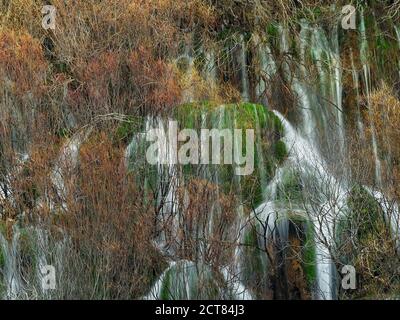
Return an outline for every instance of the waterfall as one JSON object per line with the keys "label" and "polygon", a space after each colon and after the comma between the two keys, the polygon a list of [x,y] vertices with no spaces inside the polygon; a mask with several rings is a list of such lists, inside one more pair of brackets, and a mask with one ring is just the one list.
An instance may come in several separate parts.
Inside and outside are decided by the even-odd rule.
{"label": "waterfall", "polygon": [[[345,150],[345,129],[343,117],[342,102],[342,70],[339,53],[338,36],[337,28],[333,29],[331,37],[334,40],[332,44],[329,43],[324,32],[320,27],[312,28],[304,21],[302,21],[299,39],[299,62],[295,71],[290,70],[290,68],[287,64],[285,71],[289,82],[292,82],[292,88],[298,98],[298,104],[302,117],[302,134],[313,144],[317,146],[322,142],[320,138],[320,129],[324,130],[325,136],[332,147],[338,144],[342,155]],[[281,32],[281,52],[286,55],[290,55],[286,29],[280,28]],[[311,55],[312,60],[317,68],[319,83],[313,83],[313,76],[309,70],[307,56]],[[332,130],[332,123],[334,123],[334,127]]]}
{"label": "waterfall", "polygon": [[66,211],[66,205],[67,189],[64,178],[69,176],[78,163],[79,149],[82,142],[82,138],[78,135],[67,141],[62,148],[60,155],[55,168],[52,173],[51,179],[56,189],[58,195],[63,201],[63,207]]}
{"label": "waterfall", "polygon": [[205,64],[204,69],[205,79],[208,80],[211,85],[214,86],[217,84],[217,70],[215,58],[215,54],[214,50],[208,50],[206,51],[205,52]]}
{"label": "waterfall", "polygon": [[367,96],[368,105],[370,117],[371,134],[372,144],[372,149],[374,157],[375,163],[375,174],[376,182],[380,187],[382,184],[382,174],[381,163],[378,152],[378,147],[375,128],[370,101],[371,88],[371,84],[370,67],[368,61],[368,43],[366,34],[365,21],[363,12],[361,12],[360,31],[361,42],[360,49],[361,62],[363,67],[363,77],[365,92]]}
{"label": "waterfall", "polygon": [[[166,125],[162,118],[158,117],[157,118],[147,117],[145,124],[146,132],[145,134],[139,134],[138,138],[149,138],[146,134],[152,129],[156,128],[157,136],[151,138],[157,138],[156,141],[157,154],[153,160],[156,163],[158,176],[158,202],[161,207],[160,213],[161,225],[167,225],[172,222],[167,220],[171,215],[173,217],[172,224],[173,231],[177,232],[178,225],[177,221],[178,217],[178,213],[177,190],[179,186],[179,181],[177,167],[177,155],[176,134],[178,128],[174,127],[173,122],[168,121]],[[157,241],[157,247],[167,251],[170,244],[169,241],[168,234],[161,232]],[[144,141],[140,141],[140,143],[147,143]],[[136,136],[134,139],[135,143],[137,138]]]}
{"label": "waterfall", "polygon": [[256,34],[253,38],[255,46],[257,47],[257,53],[259,61],[259,66],[260,80],[257,85],[256,92],[257,98],[261,98],[267,88],[267,83],[273,76],[276,72],[276,65],[274,60],[272,54],[270,47],[264,42],[266,41],[261,41],[260,37]]}
{"label": "waterfall", "polygon": [[[337,28],[334,28],[330,37],[334,43],[330,44],[323,30],[319,27],[311,28],[303,21],[300,36],[300,80],[295,81],[295,92],[297,92],[300,98],[303,118],[303,135],[307,137],[316,145],[322,141],[317,141],[318,131],[322,128],[328,142],[333,146],[338,144],[342,155],[345,149],[345,131],[342,106],[342,84],[341,75],[342,71],[339,53],[338,36]],[[318,71],[319,87],[312,82],[313,76],[308,70],[307,66],[306,55],[309,51]],[[318,94],[319,89],[321,93]]]}
{"label": "waterfall", "polygon": [[[12,226],[12,236],[9,240],[0,232],[0,289],[5,289],[4,294],[4,299],[48,299],[54,297],[61,297],[64,289],[67,284],[62,282],[62,276],[65,265],[64,254],[69,242],[67,235],[63,234],[61,240],[55,240],[51,237],[49,231],[38,227],[30,227],[22,228],[16,224]],[[42,273],[45,269],[41,269],[48,266],[53,266],[56,271],[56,286],[55,290],[48,290],[43,287],[46,274]],[[24,264],[24,260],[31,263]]]}
{"label": "waterfall", "polygon": [[[301,111],[302,116],[303,134],[313,140],[315,127],[313,126],[314,122],[311,117],[313,117],[311,107],[311,103],[305,87],[301,81],[295,73],[293,73],[288,63],[285,63],[284,67],[287,79],[292,83],[293,90],[297,95],[299,99],[299,103],[298,105]],[[305,58],[306,38],[309,31],[306,24],[303,24],[301,29],[300,36],[300,74],[305,73],[304,58]],[[282,55],[286,56],[290,55],[287,31],[286,29],[280,26],[279,30],[281,42],[281,51]]]}
{"label": "waterfall", "polygon": [[337,120],[338,126],[337,124],[340,149],[342,155],[345,155],[345,142],[346,140],[345,135],[345,131],[343,115],[342,98],[342,70],[340,58],[339,40],[338,31],[338,26],[336,25],[333,30],[332,38],[333,40],[333,46],[334,48],[331,55],[331,66],[334,70],[334,76],[331,81],[333,82],[332,87],[334,87],[334,100],[336,103],[336,110],[335,115]]}
{"label": "waterfall", "polygon": [[23,170],[23,166],[25,162],[29,159],[29,155],[26,153],[22,154],[20,154],[17,160],[17,162],[14,168],[10,168],[10,169],[4,176],[3,181],[0,182],[0,218],[2,215],[2,204],[6,203],[6,201],[8,201],[13,205],[15,205],[14,192],[12,188],[12,180],[16,178],[21,172]]}
{"label": "waterfall", "polygon": [[250,100],[249,89],[249,79],[248,75],[247,56],[247,48],[244,37],[245,36],[241,35],[239,37],[240,54],[239,52],[239,63],[241,75],[242,87],[242,97],[243,101],[248,101]]}
{"label": "waterfall", "polygon": [[193,102],[195,99],[194,85],[193,81],[194,75],[195,70],[194,63],[193,51],[191,45],[186,45],[185,48],[185,52],[179,57],[178,57],[177,61],[181,60],[185,60],[186,64],[185,77],[185,87],[183,91],[183,102]]}
{"label": "waterfall", "polygon": [[[7,88],[7,100],[23,101],[23,108],[16,107],[9,116],[18,125],[4,126],[4,136],[11,135],[13,151],[27,150],[32,142],[33,160],[25,165],[28,155],[19,156],[14,167],[3,169],[0,186],[0,293],[5,299],[70,297],[71,292],[84,296],[93,290],[93,296],[113,297],[134,294],[145,299],[263,299],[300,296],[329,300],[344,292],[336,284],[337,266],[344,262],[362,266],[372,250],[372,264],[381,263],[375,253],[390,231],[400,253],[400,210],[398,201],[390,190],[386,193],[382,169],[397,177],[395,142],[379,145],[383,138],[393,137],[388,129],[381,138],[378,116],[373,111],[374,84],[393,77],[393,71],[384,76],[382,57],[397,59],[400,77],[400,60],[392,51],[392,44],[369,44],[369,20],[361,9],[358,31],[341,31],[338,21],[323,17],[327,9],[311,12],[312,21],[300,20],[296,12],[295,24],[284,22],[276,28],[275,21],[266,27],[259,18],[253,31],[248,19],[229,26],[231,19],[219,18],[217,14],[196,14],[196,27],[185,29],[185,35],[178,34],[193,20],[181,21],[181,27],[169,27],[169,18],[159,32],[167,31],[177,39],[191,39],[172,48],[145,41],[146,60],[142,77],[134,77],[129,72],[136,69],[130,58],[140,46],[125,46],[122,51],[109,46],[111,58],[103,61],[119,70],[109,81],[98,56],[94,56],[92,68],[100,79],[85,79],[77,67],[46,61],[53,66],[38,93],[42,106],[52,105],[46,90],[52,89],[57,97],[60,86],[64,82],[63,106],[54,115],[41,107],[33,113],[28,94],[14,99]],[[135,126],[114,128],[114,121],[128,118],[103,115],[98,118],[112,121],[95,127],[100,133],[92,143],[110,129],[108,138],[93,168],[88,177],[79,177],[74,193],[69,189],[78,173],[79,151],[87,136],[80,132],[63,142],[60,152],[50,168],[50,182],[44,177],[49,159],[39,153],[43,150],[35,131],[30,135],[32,124],[49,122],[49,135],[61,126],[74,127],[99,111],[82,112],[83,101],[96,101],[90,91],[106,83],[108,110],[129,112],[132,118],[141,122],[141,133]],[[231,133],[237,129],[254,130],[254,172],[247,176],[235,175],[247,146],[237,140],[231,141],[234,161],[227,164],[201,160],[183,164],[178,161],[178,148],[186,142],[179,139],[179,129],[227,131]],[[127,227],[107,220],[116,200],[124,201],[120,208],[127,225],[141,229],[132,241],[140,238],[145,245],[134,245],[121,262],[121,276],[109,273],[109,259],[120,256],[131,243],[119,244],[127,238],[119,234]],[[353,127],[372,158],[374,186],[351,180],[351,171],[356,176],[369,165],[353,163],[369,161],[355,155],[350,133]],[[79,270],[93,261],[93,268],[81,278],[69,274],[57,280],[62,290],[47,291],[41,287],[44,276],[40,270],[49,264],[55,266],[59,277],[63,271]],[[143,269],[132,271],[132,277],[140,277],[142,287],[118,288],[132,265],[140,267],[143,259]],[[124,158],[127,173],[110,163],[131,134]],[[80,221],[66,219],[69,201],[75,201],[86,216]],[[145,79],[154,74],[146,69],[156,66],[163,74],[170,70],[173,78]],[[36,71],[23,56],[18,66],[22,76]],[[380,30],[377,19],[374,32],[385,41],[390,38]],[[88,287],[75,289],[68,283],[91,282]],[[202,144],[196,151],[210,153],[214,146]],[[6,79],[18,95],[18,80]],[[220,99],[240,100],[244,103],[221,104]],[[400,27],[395,25],[394,29],[400,51]],[[149,115],[150,110],[168,110],[168,114]],[[178,106],[167,105],[181,94],[182,98]],[[76,232],[80,228],[89,231],[82,240]],[[102,178],[107,180],[103,188],[95,189]],[[69,259],[78,261],[63,261],[67,245]],[[109,188],[114,172],[117,182]],[[157,102],[154,108],[147,107],[152,100]],[[382,30],[387,31],[390,22],[386,21]],[[385,243],[384,249],[393,251],[391,245]],[[354,297],[365,288],[348,294]],[[132,202],[132,193],[141,198]],[[104,240],[97,230],[105,231]],[[207,17],[207,27],[200,22]],[[252,104],[253,97],[262,104]],[[83,162],[81,172],[88,172]],[[58,234],[60,225],[67,227]],[[368,121],[363,109],[369,112]],[[124,138],[114,139],[122,133]],[[114,199],[109,193],[116,191]]]}
{"label": "waterfall", "polygon": [[[285,165],[282,167],[278,168],[275,175],[266,188],[265,202],[258,207],[255,211],[255,216],[258,216],[261,221],[267,222],[266,226],[266,233],[265,235],[267,239],[274,239],[277,235],[282,243],[286,242],[288,238],[288,220],[283,207],[278,205],[278,189],[281,185],[283,180],[283,175],[289,168]],[[276,225],[277,223],[277,230],[275,230]]]}
{"label": "waterfall", "polygon": [[[309,35],[309,28],[307,24],[303,22],[301,27],[300,38],[300,80],[296,77],[294,80],[293,89],[297,94],[300,100],[300,106],[303,118],[303,134],[310,139],[310,141],[315,142],[315,136],[316,126],[315,122],[313,118],[313,114],[312,105],[310,100],[310,96],[308,92],[307,87],[303,82],[306,77],[305,57],[306,53],[306,47]],[[283,42],[286,43],[287,39]],[[286,33],[283,34],[286,35]],[[284,46],[287,47],[287,45]]]}
{"label": "waterfall", "polygon": [[[398,46],[400,50],[400,28],[399,26],[395,26],[395,31],[397,38]],[[400,58],[398,61],[399,75],[400,77]]]}
{"label": "waterfall", "polygon": [[[342,106],[342,70],[339,51],[337,27],[333,29],[331,38],[333,43],[328,42],[324,32],[321,28],[310,28],[306,22],[302,21],[299,39],[299,57],[300,61],[298,71],[294,73],[286,67],[286,73],[293,76],[292,88],[299,98],[299,106],[302,117],[301,135],[280,113],[276,112],[285,127],[285,136],[284,140],[289,150],[291,166],[300,171],[305,184],[312,179],[317,186],[313,192],[319,191],[318,201],[320,208],[320,215],[316,216],[312,209],[310,218],[316,229],[315,237],[317,256],[316,260],[318,289],[318,297],[322,299],[333,299],[333,265],[330,252],[334,245],[333,227],[338,217],[345,213],[347,186],[328,171],[328,166],[321,154],[319,148],[320,143],[328,141],[333,148],[338,143],[341,156],[345,151],[345,130]],[[312,76],[308,70],[306,57],[309,52],[318,72],[319,87],[312,83]],[[286,33],[281,27],[281,52],[289,55],[289,47]],[[263,212],[274,211],[276,205],[272,196],[261,208]],[[324,131],[327,140],[318,142],[317,133],[321,127]],[[270,186],[271,190],[275,190],[281,179],[278,175],[277,180],[273,180]],[[273,196],[276,191],[270,192]],[[321,94],[317,94],[320,89]],[[334,126],[332,127],[332,117]],[[307,212],[309,208],[305,208]]]}
{"label": "waterfall", "polygon": [[357,126],[359,133],[359,135],[363,142],[365,142],[365,132],[364,125],[360,108],[361,102],[360,92],[360,88],[358,74],[354,62],[353,52],[351,50],[351,56],[350,54],[352,70],[353,83],[356,90],[357,111]]}
{"label": "waterfall", "polygon": [[[242,269],[240,263],[241,252],[240,243],[242,243],[243,235],[241,231],[244,227],[245,221],[245,217],[243,207],[240,203],[237,209],[238,218],[237,219],[237,224],[235,232],[238,236],[237,237],[239,242],[235,248],[234,259],[233,263],[229,266],[222,269],[222,273],[224,277],[226,283],[228,283],[230,287],[230,291],[234,293],[236,299],[245,300],[251,300],[253,299],[251,295],[247,289],[243,286],[242,281]],[[238,142],[236,139],[234,149],[238,151],[234,153],[237,158],[242,151],[242,148],[238,146]],[[240,185],[241,176],[237,176],[238,182],[238,190],[240,195],[242,195],[241,184]],[[233,127],[236,128],[238,127],[237,121],[236,112],[234,114]],[[258,117],[257,110],[258,109],[254,108],[254,113],[256,117]],[[235,163],[239,163],[238,159],[235,159]]]}
{"label": "waterfall", "polygon": [[399,207],[398,203],[394,201],[389,199],[386,195],[379,191],[373,189],[365,185],[364,188],[378,203],[385,215],[386,223],[391,227],[392,236],[395,240],[397,249],[400,254],[400,242],[399,238],[400,232],[400,214]]}
{"label": "waterfall", "polygon": [[[271,157],[265,148],[266,130],[274,133],[274,124],[280,123],[278,118],[272,113],[261,106],[247,103],[239,105],[224,105],[217,107],[200,107],[188,109],[183,107],[182,111],[177,111],[176,116],[180,121],[180,128],[208,128],[232,131],[233,129],[251,125],[255,130],[255,174],[247,176],[232,175],[238,162],[238,157],[244,146],[237,138],[232,146],[234,150],[234,164],[225,165],[203,164],[190,166],[178,164],[174,169],[180,174],[176,176],[176,182],[172,192],[164,192],[164,197],[157,200],[158,205],[170,202],[162,199],[173,198],[170,194],[176,194],[178,186],[184,187],[192,178],[192,174],[196,177],[207,180],[211,183],[213,196],[216,201],[210,208],[204,209],[203,215],[207,217],[207,221],[197,220],[191,222],[194,226],[199,225],[201,232],[195,236],[205,240],[196,243],[196,255],[187,261],[204,270],[208,268],[207,253],[213,250],[213,244],[208,242],[221,227],[220,223],[221,215],[227,214],[221,211],[220,200],[226,192],[234,192],[235,198],[232,209],[235,213],[221,241],[232,244],[232,251],[223,265],[213,266],[218,269],[218,276],[224,279],[223,284],[219,289],[220,295],[226,297],[230,296],[236,299],[249,299],[253,297],[253,293],[247,288],[243,274],[242,246],[248,222],[248,217],[245,210],[245,203],[250,200],[248,197],[249,187],[254,186],[254,177],[257,182],[257,196],[260,200],[267,196],[269,174],[267,170],[268,166],[272,166]],[[170,242],[163,239],[157,241],[157,248],[174,263],[164,271],[163,275],[146,297],[159,296],[161,289],[172,275],[180,272],[183,263],[178,248],[185,245],[185,239],[180,238],[181,231],[174,227],[171,236],[175,244],[167,251],[162,248]],[[189,196],[185,194],[185,198],[181,204],[181,197],[176,202],[176,209],[166,205],[161,211],[167,216],[175,216],[181,228],[186,228],[182,223],[186,218],[186,210],[190,209]],[[163,147],[161,154],[168,154],[170,141],[164,132],[165,127],[158,124],[160,131],[157,135],[161,142],[159,148]],[[141,149],[134,146],[143,135],[138,135],[132,141],[126,154],[132,152],[136,153]],[[160,216],[157,223],[161,225],[167,223],[170,227],[174,226],[174,219],[163,221]],[[162,172],[157,171],[158,187],[161,182]],[[183,231],[188,237],[192,236],[193,229]],[[286,221],[282,221],[282,230],[284,230]],[[155,163],[159,162],[164,157],[159,157]],[[192,291],[196,288],[196,284],[192,284]],[[200,276],[195,282],[200,281]],[[183,290],[182,295],[186,296]],[[184,174],[189,171],[189,175]]]}
{"label": "waterfall", "polygon": [[2,249],[4,262],[3,272],[3,281],[5,285],[6,289],[5,294],[5,299],[16,299],[20,292],[22,286],[20,276],[18,272],[17,261],[18,244],[20,233],[16,228],[10,245],[8,242],[0,232],[0,249]]}
{"label": "waterfall", "polygon": [[[261,185],[263,202],[256,208],[254,214],[267,223],[267,238],[275,237],[275,232],[283,245],[288,239],[288,218],[285,213],[293,208],[286,207],[278,199],[278,191],[282,186],[284,174],[291,170],[299,172],[304,185],[309,188],[308,193],[316,192],[314,196],[320,208],[315,211],[308,204],[302,209],[315,228],[314,234],[316,255],[317,287],[315,294],[321,299],[332,299],[334,295],[333,281],[334,277],[334,269],[331,253],[334,248],[334,225],[339,217],[343,215],[346,209],[346,200],[347,188],[346,183],[340,181],[329,171],[327,162],[321,155],[317,138],[317,129],[322,125],[327,137],[330,136],[333,144],[339,143],[341,151],[344,151],[345,133],[342,108],[342,69],[339,57],[337,29],[333,30],[334,42],[330,44],[321,28],[312,29],[303,21],[300,37],[300,64],[295,73],[286,63],[286,77],[293,77],[292,87],[299,97],[299,106],[302,116],[301,134],[279,113],[275,113],[285,130],[283,141],[289,150],[289,158],[282,167],[278,167],[272,179],[267,185],[264,159],[260,148],[263,139],[257,135],[256,148],[260,156],[257,162],[259,176],[262,180]],[[244,291],[244,298],[251,297],[250,292],[244,287],[240,276],[242,272],[241,249],[236,246],[233,264],[220,270],[225,279],[237,279],[231,292]],[[261,72],[269,76],[277,71],[268,46],[256,38],[260,60]],[[150,295],[159,297],[167,277],[171,277],[171,273],[179,273],[182,264],[187,267],[191,262],[175,262],[164,273],[151,291]],[[244,98],[248,97],[248,82],[244,38],[240,37],[241,52],[242,93]],[[310,76],[306,65],[308,52],[316,64],[318,72],[319,87],[305,82]],[[243,223],[243,209],[239,205],[238,210],[237,226],[234,230],[235,238],[243,239],[244,234],[240,233]],[[225,107],[221,106],[218,115],[212,123],[213,127],[221,128],[227,116]],[[286,29],[280,28],[282,42],[281,51],[284,55],[290,55]],[[167,203],[173,203],[174,193],[179,180],[178,176],[167,194]],[[260,119],[256,108],[253,111],[256,129],[260,131]],[[266,88],[266,82],[261,78],[257,91],[260,95]],[[221,179],[219,170],[216,169],[213,180],[219,184]],[[175,215],[179,215],[172,206],[165,207],[165,213],[171,212]],[[242,195],[240,176],[232,182],[238,181],[238,193]],[[213,213],[207,227],[211,233],[214,218]],[[236,128],[238,116],[234,112],[232,120]],[[169,149],[168,139],[163,139],[163,147]],[[335,121],[335,130],[329,127],[332,117]],[[207,116],[202,112],[202,127]],[[322,89],[322,97],[317,95],[318,88]],[[184,288],[183,295],[188,297],[188,292]],[[279,228],[275,231],[275,225]]]}
{"label": "waterfall", "polygon": [[[157,217],[159,226],[167,225],[171,227],[170,234],[162,232],[157,241],[156,246],[166,257],[175,257],[144,299],[160,298],[164,296],[165,287],[170,288],[172,292],[169,298],[195,298],[197,294],[201,295],[205,294],[199,286],[199,282],[213,279],[214,276],[207,262],[207,253],[212,250],[211,243],[207,243],[209,239],[220,226],[214,223],[219,220],[220,210],[217,204],[212,205],[209,212],[203,212],[208,218],[201,227],[201,238],[205,240],[196,244],[196,257],[192,260],[179,260],[179,248],[185,243],[180,243],[179,235],[181,231],[178,227],[186,227],[181,225],[185,218],[185,212],[190,206],[188,195],[186,193],[183,203],[179,203],[182,199],[177,196],[179,186],[184,186],[187,181],[182,172],[184,167],[171,160],[175,159],[177,151],[177,145],[173,146],[172,137],[165,133],[170,131],[171,121],[167,130],[164,119],[159,118],[152,121],[146,120],[146,132],[156,124],[157,132],[158,153],[154,163],[157,163],[157,172],[158,188],[165,189],[159,192],[160,198],[156,200],[161,207],[161,217]],[[225,265],[218,266],[218,275],[224,279],[224,285],[218,285],[218,297],[241,299],[251,299],[252,295],[242,283],[240,259],[241,255],[240,244],[245,221],[241,198],[242,191],[241,186],[243,182],[239,175],[233,178],[229,178],[238,196],[235,217],[226,240],[232,241],[236,244],[232,256]],[[238,121],[242,115],[237,114],[236,108],[222,105],[208,114],[201,110],[196,118],[202,128],[210,127],[222,130],[226,129],[240,128]],[[195,172],[199,174],[198,169],[203,168],[204,175],[215,187],[215,195],[218,200],[222,191],[221,184],[226,183],[226,165],[219,166],[199,164]],[[127,151],[128,159],[130,152],[136,152],[140,149],[133,146],[145,135],[141,134],[133,139]],[[252,113],[252,117],[262,117],[256,106],[249,104],[248,111]],[[243,148],[236,139],[234,149],[239,151]],[[195,224],[202,224],[201,220],[191,222]],[[173,218],[169,220],[163,220],[164,216]],[[262,165],[258,170],[266,170]],[[260,134],[260,126],[256,131]],[[167,241],[169,235],[172,241]],[[194,117],[188,117],[193,121]],[[190,229],[184,231],[190,233]],[[185,126],[183,121],[180,125]],[[261,141],[260,135],[257,140]],[[264,150],[259,150],[261,154]],[[183,286],[184,282],[188,286]]]}
{"label": "waterfall", "polygon": [[[338,217],[342,214],[346,199],[347,187],[343,185],[331,174],[327,171],[327,165],[316,148],[300,135],[296,131],[293,127],[279,112],[274,111],[281,120],[285,129],[285,135],[284,139],[290,151],[290,160],[295,167],[300,170],[304,179],[312,179],[321,191],[319,198],[321,210],[319,217],[315,212],[311,210],[310,217],[316,227],[317,273],[318,289],[319,297],[323,299],[333,299],[333,283],[332,262],[329,250],[333,248],[333,226]],[[320,239],[326,239],[325,243]]]}

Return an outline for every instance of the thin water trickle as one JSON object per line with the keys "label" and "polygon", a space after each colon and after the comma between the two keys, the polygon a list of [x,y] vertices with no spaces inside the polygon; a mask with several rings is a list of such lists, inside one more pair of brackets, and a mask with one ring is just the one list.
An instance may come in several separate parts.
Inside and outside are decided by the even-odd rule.
{"label": "thin water trickle", "polygon": [[240,48],[239,52],[239,61],[241,74],[242,88],[242,97],[243,101],[248,101],[250,100],[249,87],[248,64],[247,66],[247,48],[244,37],[245,36],[241,35],[239,37],[239,44]]}
{"label": "thin water trickle", "polygon": [[361,12],[360,17],[360,39],[361,43],[360,48],[360,57],[363,69],[363,82],[368,105],[371,131],[372,151],[374,156],[375,164],[375,177],[377,185],[380,186],[382,185],[382,166],[378,151],[378,145],[376,135],[375,123],[374,123],[371,105],[370,101],[371,89],[371,79],[370,68],[368,60],[369,49],[368,46],[368,42],[366,34],[365,21],[363,12]]}

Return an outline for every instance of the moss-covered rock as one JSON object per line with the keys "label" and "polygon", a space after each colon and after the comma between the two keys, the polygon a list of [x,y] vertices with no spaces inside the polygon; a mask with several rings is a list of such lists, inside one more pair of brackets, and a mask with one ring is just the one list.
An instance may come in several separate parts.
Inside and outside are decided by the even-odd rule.
{"label": "moss-covered rock", "polygon": [[260,235],[259,230],[255,225],[246,230],[244,238],[242,253],[242,264],[243,280],[247,288],[249,288],[256,298],[268,298],[270,291],[269,272],[272,271],[268,267],[268,258],[264,249],[260,244]]}
{"label": "moss-covered rock", "polygon": [[[198,176],[211,179],[218,183],[224,192],[235,192],[239,200],[251,207],[257,206],[262,202],[268,182],[273,176],[276,166],[283,162],[287,155],[286,145],[280,139],[283,132],[283,127],[279,118],[264,106],[250,103],[230,104],[219,106],[213,103],[205,102],[199,103],[189,103],[178,106],[174,109],[173,116],[165,121],[176,119],[180,130],[185,129],[194,129],[197,133],[197,138],[201,137],[201,129],[227,129],[233,134],[233,129],[243,129],[241,155],[246,155],[249,147],[246,143],[246,129],[254,130],[254,171],[250,174],[239,177],[235,175],[236,165],[222,163],[224,155],[221,151],[221,165],[211,164],[211,154],[209,160],[210,164],[206,166],[198,164],[189,164],[180,166],[185,180]],[[154,188],[157,184],[159,172],[145,162],[146,149],[149,144],[144,141],[144,137],[137,134],[131,139],[130,149],[131,157],[131,171],[140,176],[142,181],[149,182]],[[122,136],[127,136],[129,131],[125,124],[120,130]],[[180,142],[177,149],[181,146],[187,142]],[[230,155],[234,163],[234,155]],[[221,147],[224,145],[220,139]],[[198,150],[200,156],[202,150]]]}
{"label": "moss-covered rock", "polygon": [[316,262],[316,248],[314,231],[314,227],[311,222],[307,222],[305,226],[305,235],[303,248],[302,252],[303,262],[303,267],[308,285],[309,285],[311,289],[314,285],[317,277]]}
{"label": "moss-covered rock", "polygon": [[[280,213],[281,218],[277,220],[277,228],[275,236],[271,236],[266,239],[264,237],[264,227],[261,225],[256,225],[248,228],[245,233],[242,254],[242,270],[245,286],[249,288],[254,296],[259,299],[310,299],[312,291],[314,287],[316,278],[316,259],[314,237],[312,226],[307,217],[295,212],[289,212],[286,214]],[[276,212],[281,212],[278,208]]]}
{"label": "moss-covered rock", "polygon": [[357,283],[359,283],[356,290],[348,291],[340,291],[340,295],[347,298],[360,298],[368,296],[373,296],[376,298],[397,294],[400,287],[400,274],[396,271],[400,261],[397,251],[395,237],[393,237],[389,223],[387,218],[379,203],[371,193],[361,186],[356,186],[351,190],[348,202],[348,214],[339,221],[337,236],[338,248],[340,248],[340,263],[343,265],[351,265],[355,267],[357,271]]}
{"label": "moss-covered rock", "polygon": [[301,203],[303,196],[303,187],[302,183],[301,178],[298,172],[291,168],[287,168],[287,170],[283,170],[282,179],[277,191],[277,197],[279,201],[286,203]]}
{"label": "moss-covered rock", "polygon": [[285,160],[288,155],[288,152],[286,146],[286,145],[281,139],[274,144],[274,153],[276,158],[279,163],[281,163]]}

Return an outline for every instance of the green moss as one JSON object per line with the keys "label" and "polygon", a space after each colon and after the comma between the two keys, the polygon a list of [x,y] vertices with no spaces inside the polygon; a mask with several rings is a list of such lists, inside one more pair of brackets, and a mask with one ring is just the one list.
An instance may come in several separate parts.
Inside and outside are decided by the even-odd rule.
{"label": "green moss", "polygon": [[22,266],[29,270],[36,268],[37,262],[37,249],[36,245],[37,241],[37,236],[32,229],[21,229],[20,232],[19,242],[19,246],[21,258],[21,262]]}
{"label": "green moss", "polygon": [[171,296],[170,297],[171,293],[171,270],[168,270],[165,275],[163,280],[159,298],[162,300],[170,300]]}
{"label": "green moss", "polygon": [[122,142],[126,144],[130,142],[134,135],[134,134],[139,132],[141,128],[143,123],[143,119],[140,117],[135,117],[131,116],[126,120],[121,122],[116,131],[114,134],[113,140],[116,142]]}
{"label": "green moss", "polygon": [[388,50],[393,47],[391,43],[386,39],[382,33],[379,33],[376,40],[376,47],[378,51],[384,51]]}
{"label": "green moss", "polygon": [[216,38],[220,41],[225,41],[231,38],[231,37],[239,30],[232,27],[225,27],[227,28],[223,28],[220,32],[219,31]]}
{"label": "green moss", "polygon": [[367,192],[364,188],[360,186],[356,186],[351,191],[348,203],[350,213],[347,220],[348,223],[355,224],[357,227],[357,236],[359,240],[362,240],[368,238],[369,234],[374,233],[379,229],[381,224],[384,223],[383,212],[379,204],[374,197]]}
{"label": "green moss", "polygon": [[267,26],[267,30],[266,30],[268,35],[273,38],[278,38],[279,36],[279,30],[278,26],[274,23],[269,23]]}
{"label": "green moss", "polygon": [[258,232],[256,227],[252,225],[245,233],[244,239],[243,256],[243,277],[246,287],[251,288],[257,288],[255,292],[262,291],[268,284],[268,269],[266,266],[267,262],[265,261],[267,260],[265,252],[261,251],[258,244]]}
{"label": "green moss", "polygon": [[302,197],[303,188],[302,186],[301,179],[298,173],[292,170],[288,170],[284,173],[281,185],[278,189],[278,198],[282,201],[287,201],[291,202],[296,201],[301,201]]}
{"label": "green moss", "polygon": [[286,145],[281,139],[274,144],[274,153],[276,158],[279,163],[282,163],[286,158],[288,154],[287,150]]}
{"label": "green moss", "polygon": [[[371,238],[377,235],[381,234],[382,228],[385,228],[384,214],[375,198],[371,195],[361,186],[354,186],[350,193],[348,200],[348,211],[347,215],[341,218],[338,223],[336,237],[338,244],[347,244],[343,249],[343,253],[341,256],[341,262],[345,264],[354,264],[357,258],[354,253],[357,252],[353,246],[353,244],[360,246],[364,243],[368,244]],[[351,236],[352,240],[350,245],[348,240]]]}
{"label": "green moss", "polygon": [[55,73],[65,73],[67,74],[71,72],[71,69],[68,64],[62,61],[57,61],[53,63],[53,65]]}
{"label": "green moss", "polygon": [[65,128],[62,128],[57,131],[56,135],[61,138],[69,138],[71,135],[71,133],[69,129]]}
{"label": "green moss", "polygon": [[[185,179],[199,178],[207,178],[219,183],[223,192],[233,192],[237,195],[239,200],[249,205],[257,206],[263,201],[264,189],[279,163],[283,161],[287,155],[285,144],[279,140],[283,131],[283,127],[279,118],[265,107],[261,105],[250,103],[228,104],[220,106],[206,101],[182,104],[174,109],[172,118],[176,119],[180,129],[195,129],[199,138],[201,129],[226,129],[230,130],[239,129],[250,129],[255,130],[254,171],[251,175],[243,176],[239,179],[235,174],[235,164],[210,165],[191,164],[182,166],[183,175]],[[136,157],[130,161],[134,166],[135,175],[141,171],[141,180],[145,176],[145,181],[149,182],[154,189],[158,180],[157,171],[153,172],[149,165]],[[247,154],[246,132],[243,130],[242,143],[242,155]],[[142,159],[147,149],[135,147],[134,154],[139,154]]]}
{"label": "green moss", "polygon": [[306,225],[306,229],[304,245],[303,250],[303,269],[305,273],[307,282],[311,287],[315,281],[317,276],[316,267],[316,250],[314,236],[314,227],[309,221]]}
{"label": "green moss", "polygon": [[256,207],[262,203],[264,199],[264,198],[261,181],[260,182],[260,177],[257,173],[252,175],[244,176],[241,181],[241,194],[243,198],[244,203],[250,207]]}

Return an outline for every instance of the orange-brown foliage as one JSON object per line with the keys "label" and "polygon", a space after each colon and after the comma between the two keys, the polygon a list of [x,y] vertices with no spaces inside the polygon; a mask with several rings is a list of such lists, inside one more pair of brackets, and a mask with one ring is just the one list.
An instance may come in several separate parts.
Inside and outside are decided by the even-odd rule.
{"label": "orange-brown foliage", "polygon": [[138,50],[131,53],[129,61],[129,66],[133,80],[133,84],[139,97],[140,105],[146,107],[150,107],[155,108],[152,110],[161,111],[166,107],[171,107],[178,103],[180,96],[180,90],[177,73],[173,66],[159,59],[155,59],[151,54],[151,50],[141,47]]}
{"label": "orange-brown foliage", "polygon": [[82,276],[80,286],[87,286],[89,293],[93,277],[98,277],[104,283],[110,298],[121,298],[136,297],[144,293],[153,275],[158,274],[163,263],[152,244],[153,223],[151,208],[144,205],[141,196],[140,188],[126,172],[123,161],[124,152],[121,148],[113,146],[106,134],[102,133],[93,137],[83,145],[80,156],[78,179],[70,182],[68,189],[74,195],[68,202],[68,212],[60,221],[62,227],[72,238],[72,242],[76,252],[76,265],[70,268],[81,268]]}
{"label": "orange-brown foliage", "polygon": [[30,93],[34,96],[38,96],[42,94],[44,89],[46,72],[48,67],[39,41],[24,33],[18,34],[10,30],[0,30],[0,84],[11,89],[16,96],[22,96]]}

